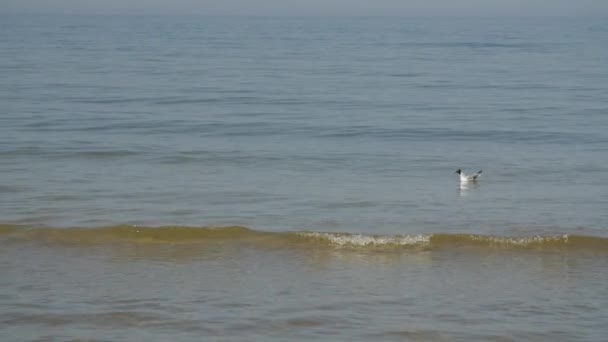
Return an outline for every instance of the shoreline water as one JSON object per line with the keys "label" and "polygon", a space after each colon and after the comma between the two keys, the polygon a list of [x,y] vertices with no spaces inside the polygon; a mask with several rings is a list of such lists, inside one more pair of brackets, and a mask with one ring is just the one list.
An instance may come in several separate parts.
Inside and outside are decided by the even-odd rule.
{"label": "shoreline water", "polygon": [[[607,21],[600,18],[279,18],[82,17],[2,16],[0,35],[0,227],[0,341],[223,341],[604,341],[608,335],[608,163],[608,116]],[[456,169],[469,173],[484,169],[478,185],[460,188]]]}

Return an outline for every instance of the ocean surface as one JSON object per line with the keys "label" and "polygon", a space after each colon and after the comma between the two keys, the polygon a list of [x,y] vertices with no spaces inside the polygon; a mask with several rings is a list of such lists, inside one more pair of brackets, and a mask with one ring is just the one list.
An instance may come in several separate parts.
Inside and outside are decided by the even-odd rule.
{"label": "ocean surface", "polygon": [[[608,331],[608,20],[604,18],[497,18],[106,16],[0,15],[0,341],[605,341]],[[479,183],[460,185],[455,169],[471,173],[483,169]]]}

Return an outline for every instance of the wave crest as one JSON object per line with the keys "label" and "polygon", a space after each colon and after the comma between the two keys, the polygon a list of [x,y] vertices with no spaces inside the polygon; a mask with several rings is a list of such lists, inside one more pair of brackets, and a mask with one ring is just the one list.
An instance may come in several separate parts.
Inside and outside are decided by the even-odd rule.
{"label": "wave crest", "polygon": [[419,246],[428,245],[431,237],[430,235],[397,235],[393,236],[371,235],[356,234],[336,233],[310,232],[298,232],[297,235],[308,238],[316,239],[329,242],[331,244],[339,246],[354,246],[358,247],[379,246]]}
{"label": "wave crest", "polygon": [[284,232],[266,232],[239,226],[215,227],[198,227],[176,226],[146,227],[124,225],[108,227],[90,228],[57,228],[41,227],[33,228],[0,224],[0,244],[27,242],[50,244],[60,244],[81,245],[126,243],[133,244],[156,243],[164,244],[225,243],[244,243],[261,248],[274,247],[292,248],[305,246],[333,248],[380,249],[387,250],[421,248],[428,250],[463,248],[510,249],[558,250],[582,250],[608,253],[608,238],[565,234],[544,236],[498,236],[471,234],[450,234],[446,233],[407,235],[376,235],[306,231]]}

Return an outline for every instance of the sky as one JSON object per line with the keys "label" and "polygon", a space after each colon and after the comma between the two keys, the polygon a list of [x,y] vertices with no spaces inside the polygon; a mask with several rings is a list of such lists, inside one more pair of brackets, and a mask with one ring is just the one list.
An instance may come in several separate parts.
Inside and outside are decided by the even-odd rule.
{"label": "sky", "polygon": [[0,13],[53,13],[76,14],[189,14],[212,15],[315,15],[348,16],[353,15],[394,16],[562,16],[579,15],[608,16],[608,0],[0,0]]}

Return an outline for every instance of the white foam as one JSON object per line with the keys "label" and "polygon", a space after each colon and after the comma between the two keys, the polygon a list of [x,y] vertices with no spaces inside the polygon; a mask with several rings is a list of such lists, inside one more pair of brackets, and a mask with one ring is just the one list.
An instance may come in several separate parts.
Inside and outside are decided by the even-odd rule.
{"label": "white foam", "polygon": [[533,244],[542,244],[548,242],[563,242],[567,243],[569,236],[565,234],[561,236],[542,236],[520,237],[508,238],[488,237],[476,236],[471,238],[474,240],[486,240],[493,244],[504,245],[512,245],[525,246]]}
{"label": "white foam", "polygon": [[413,245],[424,245],[430,243],[430,235],[420,235],[388,236],[375,236],[359,234],[340,234],[332,233],[310,232],[302,232],[297,235],[326,240],[333,244],[341,246],[385,246],[396,245],[400,246]]}

